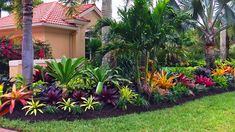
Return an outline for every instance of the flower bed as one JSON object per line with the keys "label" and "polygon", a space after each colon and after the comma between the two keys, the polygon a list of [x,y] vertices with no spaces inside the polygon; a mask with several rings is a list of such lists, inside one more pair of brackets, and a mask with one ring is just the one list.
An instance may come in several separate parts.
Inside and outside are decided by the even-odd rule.
{"label": "flower bed", "polygon": [[65,120],[88,119],[117,116],[131,113],[148,111],[170,107],[205,96],[231,91],[235,91],[234,82],[234,69],[233,65],[227,64],[218,65],[216,69],[211,70],[206,68],[197,67],[191,68],[189,73],[187,69],[183,70],[177,70],[177,68],[164,68],[160,70],[153,71],[149,71],[146,80],[141,80],[142,85],[139,89],[135,82],[122,77],[121,77],[119,69],[109,69],[102,67],[91,67],[84,58],[72,59],[62,58],[60,63],[56,61],[47,62],[47,67],[35,66],[34,81],[31,85],[26,84],[24,78],[20,76],[16,77],[13,85],[5,83],[4,87],[0,88],[2,90],[0,112],[1,115],[11,119],[20,119],[33,121],[54,120]]}

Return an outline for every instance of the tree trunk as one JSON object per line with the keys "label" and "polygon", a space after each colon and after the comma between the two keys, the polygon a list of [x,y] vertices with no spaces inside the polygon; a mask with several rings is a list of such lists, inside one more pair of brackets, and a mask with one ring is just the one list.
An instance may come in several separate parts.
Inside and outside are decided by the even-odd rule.
{"label": "tree trunk", "polygon": [[223,62],[224,61],[228,58],[228,52],[229,48],[228,50],[229,44],[229,43],[227,35],[227,30],[224,30],[220,32],[220,56]]}
{"label": "tree trunk", "polygon": [[32,9],[32,0],[22,0],[23,2],[23,34],[22,51],[22,73],[24,78],[26,79],[27,83],[31,83],[32,82],[33,66],[33,61],[34,57],[33,53],[32,35],[32,20],[33,14]]}
{"label": "tree trunk", "polygon": [[216,68],[215,63],[215,44],[213,43],[207,43],[205,47],[205,52],[206,66],[208,68]]}
{"label": "tree trunk", "polygon": [[[102,13],[103,17],[110,18],[112,18],[112,0],[102,0]],[[107,52],[109,53],[105,54],[102,60],[102,65],[104,66],[115,67],[116,63],[117,62],[113,62],[116,60],[115,57],[115,52],[111,51],[112,52]],[[108,42],[107,38],[107,34],[109,31],[109,27],[103,27],[102,30],[102,36],[103,44],[107,44]]]}
{"label": "tree trunk", "polygon": [[2,9],[0,7],[0,19],[2,16]]}

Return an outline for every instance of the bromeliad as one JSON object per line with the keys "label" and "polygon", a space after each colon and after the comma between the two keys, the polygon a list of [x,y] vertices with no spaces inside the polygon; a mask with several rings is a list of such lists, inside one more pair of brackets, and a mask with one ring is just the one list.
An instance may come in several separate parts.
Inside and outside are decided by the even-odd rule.
{"label": "bromeliad", "polygon": [[[16,101],[22,102],[20,103],[24,105],[28,104],[27,103],[26,100],[27,100],[31,97],[32,93],[32,91],[28,91],[24,92],[25,91],[27,87],[23,87],[19,90],[16,89],[16,85],[13,85],[12,90],[10,93],[5,94],[1,96],[0,97],[3,101],[3,103],[0,107],[0,116],[2,116],[8,113],[9,112],[10,114],[13,113],[16,103]],[[6,108],[3,111],[3,109],[5,106]]]}

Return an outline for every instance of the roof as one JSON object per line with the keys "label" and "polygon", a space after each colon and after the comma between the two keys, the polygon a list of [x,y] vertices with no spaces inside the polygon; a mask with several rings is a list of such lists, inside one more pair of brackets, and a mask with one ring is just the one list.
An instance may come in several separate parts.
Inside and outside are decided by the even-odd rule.
{"label": "roof", "polygon": [[[33,9],[33,24],[42,23],[49,24],[53,24],[57,25],[74,27],[75,25],[69,23],[64,20],[66,19],[65,12],[67,7],[62,4],[58,2],[52,2],[48,3],[44,3],[39,5]],[[0,28],[3,27],[8,27],[13,26],[15,25],[14,20],[14,14],[11,14],[11,15],[1,18],[0,19]],[[97,6],[94,4],[83,4],[78,7],[79,9],[80,14],[85,12],[90,9]],[[83,17],[80,17],[79,15],[75,18],[81,21],[84,21],[89,22],[89,20],[88,20]]]}

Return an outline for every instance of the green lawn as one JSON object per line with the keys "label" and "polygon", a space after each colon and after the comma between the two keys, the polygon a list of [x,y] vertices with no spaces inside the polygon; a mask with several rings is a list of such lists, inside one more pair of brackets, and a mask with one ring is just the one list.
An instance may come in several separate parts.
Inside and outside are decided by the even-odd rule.
{"label": "green lawn", "polygon": [[36,123],[31,123],[23,121],[10,121],[6,119],[0,118],[0,126],[19,129],[25,131],[42,131],[65,132],[75,132],[82,131],[91,132],[89,131],[113,132],[134,131],[132,132],[141,131],[139,132],[164,131],[168,132],[177,131],[181,132],[184,131],[190,131],[194,132],[209,131],[216,132],[214,131],[222,132],[235,131],[235,92],[229,93],[208,97],[188,103],[183,105],[168,109],[163,110],[159,110],[152,112],[148,112],[140,114],[133,114],[120,117],[105,119],[100,119],[85,121],[84,120],[71,122],[63,121],[40,122]]}

